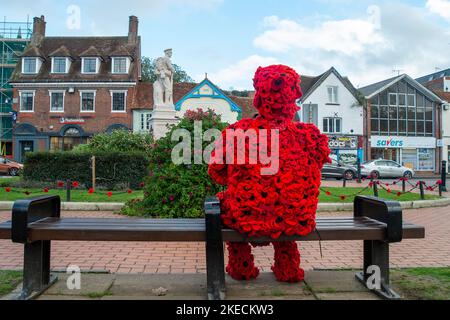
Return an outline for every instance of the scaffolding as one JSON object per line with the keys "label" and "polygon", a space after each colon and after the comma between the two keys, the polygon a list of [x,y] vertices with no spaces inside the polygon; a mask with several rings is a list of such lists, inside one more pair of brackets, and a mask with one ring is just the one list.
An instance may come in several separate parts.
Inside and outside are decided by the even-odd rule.
{"label": "scaffolding", "polygon": [[32,24],[27,17],[27,22],[7,22],[5,17],[2,23],[0,21],[0,154],[4,156],[12,156],[12,141],[13,121],[12,117],[13,91],[9,82],[20,56],[30,41],[32,34]]}

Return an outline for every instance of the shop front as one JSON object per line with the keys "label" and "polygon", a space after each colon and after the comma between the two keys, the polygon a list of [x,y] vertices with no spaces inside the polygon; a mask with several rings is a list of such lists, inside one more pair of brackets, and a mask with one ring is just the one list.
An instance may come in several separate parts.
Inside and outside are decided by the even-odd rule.
{"label": "shop front", "polygon": [[328,137],[329,141],[329,147],[331,151],[330,157],[335,160],[348,165],[357,165],[357,159],[360,158],[362,162],[364,157],[363,152],[361,138],[357,136],[330,135],[329,135]]}
{"label": "shop front", "polygon": [[437,147],[437,142],[436,138],[430,137],[398,137],[376,136],[372,136],[371,141],[371,160],[381,159],[392,160],[416,171],[436,171]]}

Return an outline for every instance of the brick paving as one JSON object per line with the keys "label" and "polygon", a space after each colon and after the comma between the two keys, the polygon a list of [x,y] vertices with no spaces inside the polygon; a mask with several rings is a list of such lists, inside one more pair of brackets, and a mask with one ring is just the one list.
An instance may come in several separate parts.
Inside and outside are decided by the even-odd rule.
{"label": "brick paving", "polygon": [[[59,270],[63,269],[72,264],[77,265],[85,271],[106,271],[114,273],[155,273],[160,274],[173,273],[202,273],[206,272],[205,263],[204,243],[169,243],[115,242],[60,242],[54,241],[52,245],[52,268]],[[450,266],[450,207],[413,210],[404,210],[404,217],[406,221],[426,226],[426,239],[420,240],[404,240],[402,243],[391,245],[391,266],[396,267],[439,267]],[[362,268],[362,242],[346,241],[344,242],[322,242],[323,257],[320,257],[319,242],[306,242],[300,243],[302,258],[302,267],[306,269]],[[0,269],[20,269],[22,265],[22,246],[14,244],[6,240],[0,240]],[[273,253],[272,247],[255,248],[256,262],[263,272],[269,272],[272,261]],[[110,212],[62,212],[63,217],[104,217],[123,218]],[[320,217],[343,216],[350,216],[351,212],[345,213],[319,213]],[[0,222],[10,220],[10,212],[0,212]]]}

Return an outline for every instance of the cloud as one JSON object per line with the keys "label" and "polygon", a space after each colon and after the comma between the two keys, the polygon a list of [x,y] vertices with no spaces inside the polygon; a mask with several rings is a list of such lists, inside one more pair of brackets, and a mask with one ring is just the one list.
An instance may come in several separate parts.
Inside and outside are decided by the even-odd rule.
{"label": "cloud", "polygon": [[271,16],[264,19],[263,23],[265,30],[253,40],[254,46],[268,52],[277,57],[286,57],[283,61],[287,60],[300,74],[315,75],[321,74],[332,66],[336,67],[341,74],[349,76],[355,86],[362,86],[394,76],[393,69],[399,69],[414,77],[434,72],[435,67],[448,67],[448,44],[450,40],[448,29],[429,18],[428,12],[424,8],[402,4],[390,3],[379,7],[373,6],[368,8],[366,18],[361,18],[338,20],[327,18],[314,25],[304,23],[298,21]]}
{"label": "cloud", "polygon": [[276,16],[272,16],[264,18],[264,26],[270,29],[265,32],[254,40],[254,45],[259,48],[274,52],[286,52],[292,49],[304,49],[312,47],[329,52],[336,52],[348,55],[357,54],[363,52],[368,48],[372,46],[382,46],[384,41],[379,29],[379,11],[378,7],[371,7],[372,16],[369,16],[367,20],[357,19],[353,20],[349,19],[345,20],[327,21],[316,27],[305,26],[292,20],[282,19]]}
{"label": "cloud", "polygon": [[426,4],[426,8],[432,13],[439,15],[444,18],[448,20],[450,20],[450,1],[444,0],[428,0]]}
{"label": "cloud", "polygon": [[[209,75],[208,78],[225,90],[232,88],[239,90],[252,88],[252,79],[257,68],[279,63],[277,59],[272,57],[265,57],[257,55],[252,55],[231,65]],[[203,75],[196,76],[196,80],[203,80]]]}

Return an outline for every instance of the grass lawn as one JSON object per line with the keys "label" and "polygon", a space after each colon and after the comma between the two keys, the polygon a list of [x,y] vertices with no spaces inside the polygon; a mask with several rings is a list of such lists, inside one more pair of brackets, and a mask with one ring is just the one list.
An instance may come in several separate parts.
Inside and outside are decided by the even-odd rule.
{"label": "grass lawn", "polygon": [[[108,198],[107,191],[97,191],[93,194],[89,194],[87,190],[75,190],[77,189],[71,191],[71,202],[125,202],[134,199],[139,198],[143,198],[143,190],[135,191],[131,194],[121,191],[112,192],[112,196]],[[59,195],[64,202],[66,198],[66,190],[50,190],[47,194],[41,189],[22,189],[12,188],[11,192],[6,192],[4,188],[0,190],[0,201],[13,201],[17,200],[30,198],[43,195]],[[26,190],[31,193],[29,195],[25,194]]]}
{"label": "grass lawn", "polygon": [[[363,188],[333,188],[323,188],[319,197],[319,202],[325,203],[325,202],[329,203],[331,202],[340,203],[338,202],[351,203],[354,199],[354,195],[360,192]],[[402,194],[399,198],[397,195],[397,191],[393,190],[391,194],[380,188],[379,191],[379,197],[384,199],[400,201],[409,201],[420,200],[420,195],[415,193],[410,193]],[[361,195],[368,195],[373,196],[373,189],[368,189],[361,193]],[[439,199],[439,196],[433,195],[426,195],[426,200]],[[325,192],[327,191],[331,192],[332,196],[328,196]],[[341,200],[340,196],[346,196],[345,200]]]}
{"label": "grass lawn", "polygon": [[5,295],[9,293],[15,289],[17,285],[21,282],[22,278],[22,272],[20,271],[1,271],[0,269],[0,297]]}
{"label": "grass lawn", "polygon": [[[71,191],[71,202],[125,202],[134,199],[143,199],[143,191],[141,190],[129,194],[123,191],[119,191],[113,192],[112,196],[108,198],[107,191],[97,191],[93,194],[89,194],[86,190],[77,190],[75,189]],[[12,201],[34,197],[42,195],[60,195],[63,202],[66,198],[66,190],[59,189],[57,190],[50,190],[47,194],[41,189],[26,189],[12,188],[11,192],[6,192],[4,188],[0,188],[0,201]],[[349,203],[353,202],[355,194],[359,193],[363,189],[359,188],[323,188],[325,191],[320,193],[319,201],[323,203]],[[383,190],[379,190],[379,197],[381,198],[402,201],[407,201],[420,200],[420,195],[412,193],[404,194],[399,197],[397,195],[397,190],[390,194]],[[440,197],[433,195],[426,195],[426,200],[438,199]],[[373,191],[369,189],[360,194],[364,195],[373,195]],[[331,196],[324,194],[327,191],[331,192]],[[340,199],[341,196],[346,196],[345,200]],[[30,194],[26,195],[27,190]]]}
{"label": "grass lawn", "polygon": [[445,268],[423,268],[405,269],[397,270],[399,269],[392,270],[391,277],[391,281],[394,288],[403,298],[413,300],[450,300],[450,267]]}

